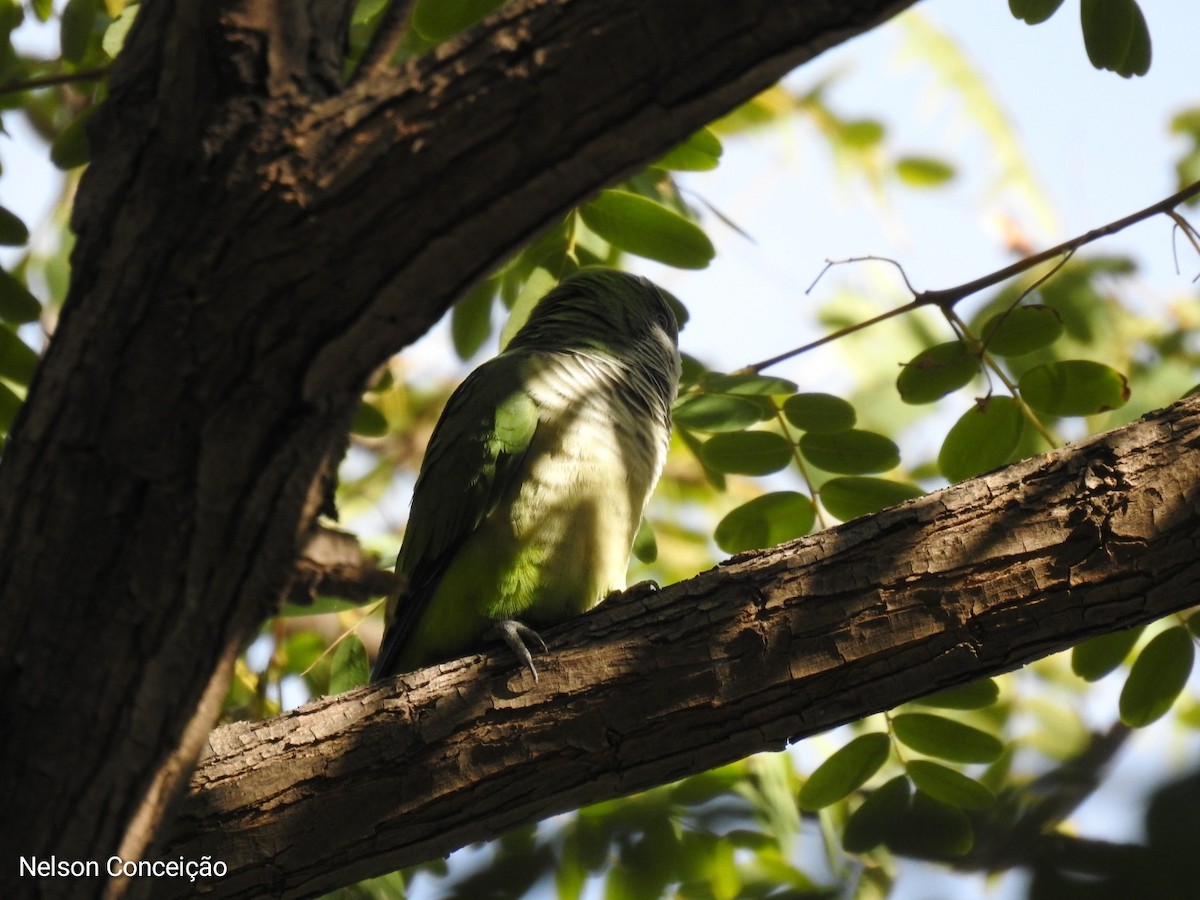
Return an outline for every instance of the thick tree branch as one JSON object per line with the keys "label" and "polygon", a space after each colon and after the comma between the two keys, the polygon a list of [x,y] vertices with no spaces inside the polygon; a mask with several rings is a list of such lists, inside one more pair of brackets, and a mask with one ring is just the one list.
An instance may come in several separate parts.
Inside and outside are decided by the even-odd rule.
{"label": "thick tree branch", "polygon": [[1095,634],[1144,622],[1196,603],[1200,581],[1200,399],[1191,399],[1118,430],[768,551],[747,554],[642,600],[615,601],[551,633],[537,685],[502,652],[457,661],[351,692],[265,722],[236,724],[214,731],[166,854],[197,859],[206,853],[230,866],[212,897],[305,896],[439,855],[550,815],[666,782],[875,713],[927,692],[1018,667]]}
{"label": "thick tree branch", "polygon": [[[2,845],[25,855],[83,859],[144,855],[206,735],[226,665],[284,593],[344,445],[351,416],[368,372],[425,331],[466,287],[578,200],[624,176],[805,60],[899,12],[910,0],[745,0],[517,0],[481,26],[403,69],[345,87],[339,83],[348,0],[150,0],[144,3],[110,76],[110,98],[90,121],[91,160],[76,201],[72,283],[58,328],[0,459],[0,679]],[[87,896],[98,886],[84,879],[62,888]],[[14,873],[0,869],[0,894]]]}

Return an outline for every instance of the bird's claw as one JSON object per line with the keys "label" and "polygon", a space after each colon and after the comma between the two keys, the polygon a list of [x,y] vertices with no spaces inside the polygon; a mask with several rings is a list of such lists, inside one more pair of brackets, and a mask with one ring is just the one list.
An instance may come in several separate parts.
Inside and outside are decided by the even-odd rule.
{"label": "bird's claw", "polygon": [[538,674],[533,662],[527,641],[538,645],[542,651],[547,651],[547,646],[539,634],[531,628],[516,620],[503,620],[495,623],[490,631],[503,641],[529,670],[536,682],[538,682]]}

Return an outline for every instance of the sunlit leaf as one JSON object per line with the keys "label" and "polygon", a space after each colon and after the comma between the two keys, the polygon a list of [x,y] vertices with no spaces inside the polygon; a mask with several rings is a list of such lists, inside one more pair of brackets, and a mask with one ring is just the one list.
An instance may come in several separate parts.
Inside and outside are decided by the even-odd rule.
{"label": "sunlit leaf", "polygon": [[855,475],[886,471],[898,465],[900,461],[899,448],[891,439],[877,433],[856,429],[825,433],[817,432],[806,432],[801,438],[799,446],[806,459],[825,471],[842,474]]}
{"label": "sunlit leaf", "polygon": [[955,171],[954,167],[945,161],[930,157],[909,156],[898,160],[896,164],[896,172],[901,180],[914,187],[930,187],[939,186],[949,181],[954,177]]}
{"label": "sunlit leaf", "polygon": [[788,421],[797,428],[811,432],[831,432],[844,431],[853,427],[856,421],[856,414],[853,406],[842,398],[831,394],[818,392],[796,393],[786,399],[783,405],[783,412]]}
{"label": "sunlit leaf", "polygon": [[897,389],[903,401],[910,404],[920,404],[933,402],[969,383],[980,372],[980,360],[960,339],[936,345],[923,351],[903,366],[897,380]]}
{"label": "sunlit leaf", "polygon": [[112,23],[106,28],[101,43],[102,50],[111,58],[115,58],[123,47],[125,39],[140,8],[139,3],[123,8]]}
{"label": "sunlit leaf", "polygon": [[718,546],[727,553],[736,553],[748,550],[770,547],[806,534],[811,530],[815,520],[815,509],[811,500],[803,494],[791,491],[780,491],[762,495],[736,508],[722,518],[715,529],[714,538]]}
{"label": "sunlit leaf", "polygon": [[640,561],[647,564],[656,561],[658,554],[658,549],[656,537],[653,530],[643,517],[636,534],[632,549],[633,555]]}
{"label": "sunlit leaf", "polygon": [[913,703],[941,708],[962,709],[976,709],[985,707],[995,703],[999,696],[999,688],[996,682],[989,677],[960,685],[919,698]]}
{"label": "sunlit leaf", "polygon": [[858,736],[828,757],[805,782],[799,793],[799,803],[802,808],[810,811],[820,809],[840,800],[861,787],[883,766],[889,755],[891,743],[890,738],[885,733],[872,733]]}
{"label": "sunlit leaf", "polygon": [[697,132],[657,161],[656,166],[669,170],[692,171],[704,171],[716,168],[723,151],[721,143],[715,133],[706,128]]}
{"label": "sunlit leaf", "polygon": [[732,474],[764,475],[784,469],[792,461],[792,445],[777,433],[763,431],[746,431],[716,434],[702,445],[703,461],[716,471]]}
{"label": "sunlit leaf", "polygon": [[1089,682],[1099,680],[1120,666],[1133,648],[1144,629],[1144,625],[1104,634],[1088,639],[1072,648],[1071,663],[1072,669],[1075,673]]}
{"label": "sunlit leaf", "polygon": [[388,433],[388,422],[383,413],[375,406],[364,401],[359,404],[352,421],[350,430],[354,434],[366,437],[382,437]]}
{"label": "sunlit leaf", "polygon": [[1129,676],[1120,695],[1119,708],[1122,722],[1132,727],[1142,727],[1162,717],[1170,708],[1185,686],[1194,663],[1194,646],[1192,637],[1184,627],[1177,626],[1160,633],[1144,647],[1132,665]]}
{"label": "sunlit leaf", "polygon": [[857,149],[862,150],[878,145],[884,138],[886,131],[885,126],[877,120],[871,119],[863,119],[843,122],[837,132],[837,136],[846,144]]}
{"label": "sunlit leaf", "polygon": [[1019,306],[997,314],[988,319],[982,330],[983,341],[988,351],[1001,356],[1013,356],[1031,352],[1051,344],[1062,335],[1064,328],[1060,314],[1051,306],[1035,305]]}
{"label": "sunlit leaf", "polygon": [[366,649],[356,634],[350,634],[338,644],[332,656],[329,690],[331,694],[337,694],[367,683],[370,677],[370,670]]}
{"label": "sunlit leaf", "polygon": [[1003,750],[1003,744],[996,737],[976,728],[942,716],[923,713],[903,713],[892,718],[892,727],[897,738],[911,748],[927,755],[956,762],[988,762],[997,758]]}
{"label": "sunlit leaf", "polygon": [[456,354],[463,360],[470,359],[482,346],[492,332],[491,315],[496,287],[495,281],[489,279],[477,287],[470,293],[459,300],[452,309],[451,318],[451,335]]}
{"label": "sunlit leaf", "polygon": [[833,478],[827,481],[820,487],[820,499],[827,510],[843,522],[870,514],[924,494],[923,490],[916,485],[874,477],[848,476]]}
{"label": "sunlit leaf", "polygon": [[504,0],[418,0],[411,16],[410,23],[423,37],[432,42],[437,43],[447,39],[487,16],[490,12],[502,4]]}
{"label": "sunlit leaf", "polygon": [[948,433],[939,453],[938,466],[943,475],[953,483],[994,469],[1008,462],[1019,443],[1026,421],[1015,399],[1005,396],[992,396],[978,403],[960,417]]}
{"label": "sunlit leaf", "polygon": [[981,810],[988,809],[994,804],[995,798],[991,790],[984,785],[954,769],[928,760],[911,760],[904,767],[917,788],[935,799],[962,809]]}
{"label": "sunlit leaf", "polygon": [[606,190],[593,200],[580,207],[580,215],[588,227],[606,241],[626,251],[679,268],[696,269],[707,267],[715,252],[711,241],[700,227],[667,207],[641,196],[622,190]]}

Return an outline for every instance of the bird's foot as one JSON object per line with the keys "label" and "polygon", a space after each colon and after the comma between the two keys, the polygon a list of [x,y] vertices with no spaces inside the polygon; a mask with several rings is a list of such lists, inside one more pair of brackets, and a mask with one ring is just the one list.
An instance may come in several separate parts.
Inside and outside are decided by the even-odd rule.
{"label": "bird's foot", "polygon": [[542,651],[548,650],[545,642],[537,632],[517,620],[503,620],[495,623],[489,632],[503,641],[529,670],[536,683],[538,679],[538,674],[533,662],[529,647],[526,642],[539,646]]}

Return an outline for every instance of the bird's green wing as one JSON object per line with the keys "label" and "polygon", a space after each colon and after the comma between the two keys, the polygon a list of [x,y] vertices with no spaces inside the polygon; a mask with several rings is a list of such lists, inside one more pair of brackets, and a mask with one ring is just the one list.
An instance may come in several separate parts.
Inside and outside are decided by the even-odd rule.
{"label": "bird's green wing", "polygon": [[407,589],[389,612],[388,627],[376,666],[376,677],[389,673],[420,620],[442,576],[464,541],[494,509],[511,485],[533,437],[538,423],[538,408],[525,387],[523,377],[527,355],[509,354],[497,357],[474,371],[452,395],[431,438],[415,488],[408,526],[395,570],[406,579]]}

